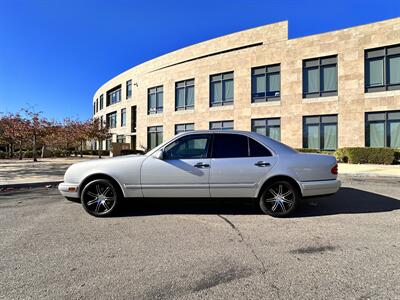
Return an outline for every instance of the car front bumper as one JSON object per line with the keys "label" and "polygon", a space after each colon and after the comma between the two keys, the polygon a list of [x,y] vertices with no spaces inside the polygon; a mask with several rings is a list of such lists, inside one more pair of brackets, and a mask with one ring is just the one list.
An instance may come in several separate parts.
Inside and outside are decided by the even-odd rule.
{"label": "car front bumper", "polygon": [[62,183],[59,184],[58,188],[60,192],[64,197],[69,198],[79,198],[78,185],[79,184],[75,184],[62,182]]}
{"label": "car front bumper", "polygon": [[333,194],[337,192],[340,188],[341,184],[340,180],[334,179],[335,180],[331,180],[313,181],[301,182],[302,188],[302,193],[303,197],[314,196]]}

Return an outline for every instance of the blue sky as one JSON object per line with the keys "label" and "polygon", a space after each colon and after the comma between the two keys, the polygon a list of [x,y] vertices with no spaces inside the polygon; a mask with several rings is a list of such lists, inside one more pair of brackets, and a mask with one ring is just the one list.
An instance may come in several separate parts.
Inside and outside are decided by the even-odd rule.
{"label": "blue sky", "polygon": [[237,31],[284,20],[289,20],[289,37],[292,38],[349,27],[400,16],[400,0],[360,1],[345,0],[327,1],[290,0],[242,1],[237,0],[217,1],[132,1],[114,0],[110,1],[74,0],[65,1],[59,0],[40,1],[0,0],[0,112],[15,112],[28,104],[51,118],[61,119],[65,117],[84,119],[90,118],[92,109],[91,103],[93,94],[103,83],[116,75],[142,62],[185,46]]}

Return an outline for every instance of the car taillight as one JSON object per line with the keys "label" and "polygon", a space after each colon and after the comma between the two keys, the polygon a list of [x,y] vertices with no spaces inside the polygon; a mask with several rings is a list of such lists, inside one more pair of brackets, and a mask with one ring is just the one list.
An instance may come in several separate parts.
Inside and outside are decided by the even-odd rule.
{"label": "car taillight", "polygon": [[338,165],[336,164],[333,168],[332,166],[331,172],[332,174],[337,175],[338,173]]}

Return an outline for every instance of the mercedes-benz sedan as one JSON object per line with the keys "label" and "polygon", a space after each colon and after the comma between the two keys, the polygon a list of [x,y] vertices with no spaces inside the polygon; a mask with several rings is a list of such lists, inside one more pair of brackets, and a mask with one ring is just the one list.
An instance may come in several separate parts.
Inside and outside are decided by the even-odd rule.
{"label": "mercedes-benz sedan", "polygon": [[301,153],[277,141],[256,133],[241,131],[193,131],[180,134],[142,156],[134,155],[78,163],[69,167],[64,176],[64,182],[59,185],[60,193],[67,198],[80,199],[85,211],[95,216],[108,216],[115,212],[120,203],[126,198],[174,198],[179,197],[194,198],[254,198],[258,200],[261,209],[264,213],[277,217],[288,216],[295,210],[302,197],[328,195],[337,192],[340,187],[340,182],[337,178],[337,163],[335,157],[327,155]]}

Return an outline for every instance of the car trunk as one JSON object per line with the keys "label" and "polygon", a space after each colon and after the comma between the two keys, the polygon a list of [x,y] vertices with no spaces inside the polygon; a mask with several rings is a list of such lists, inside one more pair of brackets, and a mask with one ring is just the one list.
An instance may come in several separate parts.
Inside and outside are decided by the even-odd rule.
{"label": "car trunk", "polygon": [[302,157],[301,158],[295,168],[295,172],[302,181],[308,181],[329,180],[336,179],[337,175],[332,172],[332,168],[337,164],[336,157],[329,155],[302,153],[297,154]]}

